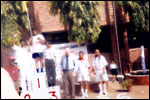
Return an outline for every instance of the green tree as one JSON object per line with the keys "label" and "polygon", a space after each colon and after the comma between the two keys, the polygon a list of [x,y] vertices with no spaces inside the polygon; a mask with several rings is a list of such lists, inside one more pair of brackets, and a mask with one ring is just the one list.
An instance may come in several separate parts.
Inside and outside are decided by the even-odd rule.
{"label": "green tree", "polygon": [[129,45],[131,48],[140,47],[138,46],[144,45],[144,46],[149,48],[150,47],[149,42],[149,35],[150,37],[149,30],[149,1],[120,1],[119,4],[121,4],[125,11],[129,13],[130,21],[128,24],[128,31]]}
{"label": "green tree", "polygon": [[146,33],[149,32],[149,1],[120,1],[119,3],[122,5],[125,10],[125,12],[128,12],[130,17],[130,21],[132,24],[134,28],[135,32],[142,32]]}
{"label": "green tree", "polygon": [[59,14],[60,14],[60,20],[62,23],[63,24],[67,26],[68,30],[68,39],[71,40],[78,42],[76,43],[80,43],[95,42],[97,40],[101,31],[100,27],[99,14],[98,12],[99,8],[99,3],[95,1],[50,1],[50,5],[51,11],[54,15]]}
{"label": "green tree", "polygon": [[[24,8],[23,1],[1,1],[1,45],[8,48],[11,47],[13,42],[15,42],[17,44],[19,44],[19,39],[20,41],[22,31],[27,30],[29,29],[28,24],[27,15],[26,17],[26,12],[23,11]],[[14,35],[16,35],[18,36],[14,38]],[[14,40],[15,38],[15,41]]]}

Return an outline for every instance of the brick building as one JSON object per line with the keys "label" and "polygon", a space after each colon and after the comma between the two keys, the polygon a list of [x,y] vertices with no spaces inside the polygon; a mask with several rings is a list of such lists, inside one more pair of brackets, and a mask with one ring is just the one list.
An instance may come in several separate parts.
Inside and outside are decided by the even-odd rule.
{"label": "brick building", "polygon": [[[97,42],[93,44],[91,43],[88,44],[89,61],[91,62],[92,53],[94,52],[95,48],[99,48],[109,62],[110,62],[111,57],[112,58],[116,61],[118,65],[121,65],[120,70],[123,70],[123,72],[127,72],[127,65],[129,61],[133,61],[133,60],[129,58],[132,58],[132,54],[129,53],[128,41],[127,34],[127,24],[129,21],[129,16],[124,13],[123,9],[119,6],[115,10],[112,1],[99,1],[99,8],[101,27],[102,31],[99,38]],[[29,15],[31,23],[31,27],[33,28],[37,28],[39,32],[43,34],[46,40],[51,41],[51,43],[55,44],[58,43],[64,43],[69,42],[68,38],[66,37],[68,36],[67,31],[67,27],[61,24],[59,18],[60,20],[59,15],[55,15],[55,16],[51,14],[49,5],[49,1],[30,1],[27,6],[28,6],[29,11]],[[25,32],[23,36],[24,39],[27,40],[29,38],[30,34],[26,32]],[[116,14],[117,32],[116,31],[115,22],[114,18],[115,19],[114,14]],[[136,58],[139,58],[140,54],[139,56]]]}
{"label": "brick building", "polygon": [[[33,1],[28,4],[29,12],[31,23],[31,27],[33,28],[37,28],[45,37],[45,38],[53,43],[62,43],[69,42],[67,38],[67,28],[59,22],[59,15],[57,15],[53,16],[50,11],[49,2],[47,1],[41,1],[43,2],[37,1]],[[102,51],[101,52],[105,53],[106,57],[109,62],[110,62],[111,57],[112,59],[113,57],[118,64],[119,66],[118,50],[118,46],[116,45],[120,44],[120,45],[124,44],[124,42],[116,44],[117,39],[115,31],[114,20],[114,9],[112,1],[100,1],[99,4],[100,4],[99,7],[100,19],[102,31],[98,40],[97,43],[93,44],[89,43],[88,46],[88,50],[89,54],[94,52],[95,49],[98,48]],[[122,9],[116,12],[118,12],[117,18],[119,16],[120,20],[119,18],[118,24],[122,26],[121,28],[124,28],[123,25],[125,21],[125,15],[123,15],[122,10]],[[125,29],[123,31],[119,31],[117,32],[123,34],[124,31],[125,33]],[[121,37],[119,41],[124,40]],[[124,55],[126,56],[125,58],[129,57],[128,55]]]}

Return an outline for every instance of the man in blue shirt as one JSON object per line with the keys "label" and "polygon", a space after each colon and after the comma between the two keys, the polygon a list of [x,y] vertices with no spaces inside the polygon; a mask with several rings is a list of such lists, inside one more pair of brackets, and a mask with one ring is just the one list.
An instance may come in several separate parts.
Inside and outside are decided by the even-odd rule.
{"label": "man in blue shirt", "polygon": [[66,99],[70,99],[71,97],[71,99],[75,98],[75,77],[74,79],[75,75],[75,70],[76,72],[75,66],[75,62],[74,58],[75,58],[71,53],[70,55],[70,50],[71,49],[67,48],[65,50],[65,55],[63,55],[61,59],[61,64],[60,62],[62,71],[62,77],[64,85],[64,98]]}

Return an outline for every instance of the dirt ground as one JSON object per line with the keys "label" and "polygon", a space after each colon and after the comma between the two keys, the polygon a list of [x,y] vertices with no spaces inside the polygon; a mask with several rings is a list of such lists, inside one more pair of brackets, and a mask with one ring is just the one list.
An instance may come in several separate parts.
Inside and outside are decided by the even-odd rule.
{"label": "dirt ground", "polygon": [[[119,83],[117,82],[112,83],[114,82],[112,82],[107,83],[109,84],[109,87],[107,89],[108,95],[104,96],[103,95],[101,96],[97,95],[99,94],[95,92],[96,93],[91,93],[87,94],[89,95],[88,99],[149,99],[149,85],[136,85],[132,86],[132,88],[130,92],[122,92],[121,89],[122,89]],[[80,99],[82,97],[80,96],[76,96],[76,99]]]}
{"label": "dirt ground", "polygon": [[[108,95],[104,96],[104,95],[99,96],[98,93],[99,92],[89,92],[88,95],[89,97],[86,99],[149,99],[149,85],[133,85],[131,90],[130,92],[126,92],[122,91],[121,85],[120,85],[118,81],[113,82],[109,81],[107,87],[107,89]],[[2,98],[8,97],[9,98],[19,98],[21,97],[17,96],[17,93],[14,88],[12,81],[9,76],[8,73],[6,73],[2,72],[2,70],[0,71],[3,73],[1,75],[6,77],[1,77],[2,79],[1,78],[2,83],[1,85],[2,89],[1,90],[2,94]],[[44,97],[49,97],[49,94],[44,94],[48,91],[47,90],[43,90],[41,91],[36,91],[39,92],[33,95],[36,97],[37,97],[41,95],[42,95],[41,98]],[[63,87],[62,82],[63,81],[59,81],[57,84],[57,86],[59,86]],[[76,95],[75,99],[81,99],[81,95]],[[61,87],[61,91],[60,93],[61,97],[63,95],[63,91]],[[81,91],[79,90],[78,90],[79,92]],[[42,82],[41,85],[42,87]],[[11,92],[8,92],[9,91]],[[13,95],[10,95],[11,94]]]}

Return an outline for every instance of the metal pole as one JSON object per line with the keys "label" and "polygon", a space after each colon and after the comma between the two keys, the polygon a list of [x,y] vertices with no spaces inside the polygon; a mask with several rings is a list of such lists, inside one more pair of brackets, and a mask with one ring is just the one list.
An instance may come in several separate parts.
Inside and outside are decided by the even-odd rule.
{"label": "metal pole", "polygon": [[111,1],[113,2],[113,9],[114,7],[113,11],[114,9],[113,13],[114,11],[114,16],[115,28],[116,38],[117,46],[118,56],[119,64],[121,72],[121,76],[122,74],[122,70],[121,63],[120,52],[119,48],[118,35],[117,25],[116,16],[116,12],[115,1]]}
{"label": "metal pole", "polygon": [[[27,5],[25,5],[26,12],[27,14],[27,18],[29,23],[29,27],[31,38],[33,38],[31,26],[29,15]],[[32,52],[31,48],[30,51]]]}
{"label": "metal pole", "polygon": [[31,38],[33,37],[32,33],[32,29],[31,28],[29,15],[28,10],[27,11],[27,17],[29,22],[29,26]]}
{"label": "metal pole", "polygon": [[142,44],[141,49],[141,60],[142,64],[140,65],[142,65],[142,69],[144,74],[146,73],[146,68],[145,59],[144,50],[144,46]]}

